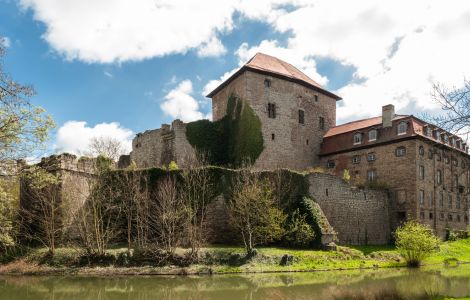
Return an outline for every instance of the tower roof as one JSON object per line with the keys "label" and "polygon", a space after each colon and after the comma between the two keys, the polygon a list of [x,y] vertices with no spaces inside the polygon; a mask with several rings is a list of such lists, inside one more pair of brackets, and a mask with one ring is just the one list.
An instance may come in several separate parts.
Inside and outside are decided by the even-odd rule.
{"label": "tower roof", "polygon": [[269,75],[277,77],[301,84],[305,86],[326,94],[337,100],[341,100],[342,98],[326,90],[319,84],[292,65],[278,58],[262,53],[258,53],[254,56],[234,74],[206,96],[211,98],[220,90],[246,70]]}

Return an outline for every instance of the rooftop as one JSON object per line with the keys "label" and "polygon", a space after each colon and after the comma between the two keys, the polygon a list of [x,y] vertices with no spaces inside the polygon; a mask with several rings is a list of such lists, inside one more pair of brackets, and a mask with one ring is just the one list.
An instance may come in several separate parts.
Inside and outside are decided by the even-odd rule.
{"label": "rooftop", "polygon": [[211,98],[220,90],[241,74],[244,70],[249,70],[268,74],[302,84],[308,87],[322,92],[340,101],[342,98],[324,89],[323,87],[294,66],[278,58],[262,53],[258,53],[254,56],[234,74],[210,93],[206,96]]}
{"label": "rooftop", "polygon": [[[324,137],[328,137],[348,132],[355,131],[373,126],[382,125],[382,116],[377,116],[379,117],[374,117],[360,120],[354,121],[333,127],[328,130]],[[409,115],[395,115],[392,121],[409,117]]]}

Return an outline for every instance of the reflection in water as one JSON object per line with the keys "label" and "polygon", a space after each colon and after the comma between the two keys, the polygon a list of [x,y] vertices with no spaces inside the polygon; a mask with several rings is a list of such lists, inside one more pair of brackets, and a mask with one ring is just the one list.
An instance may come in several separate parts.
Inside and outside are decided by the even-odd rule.
{"label": "reflection in water", "polygon": [[43,299],[52,300],[97,299],[101,300],[114,299],[120,300],[175,299],[347,299],[423,299],[449,297],[458,298],[470,296],[470,264],[451,269],[419,270],[395,269],[363,270],[332,272],[294,273],[239,275],[227,275],[179,277],[162,276],[146,277],[98,278],[84,277],[0,277],[0,299]]}

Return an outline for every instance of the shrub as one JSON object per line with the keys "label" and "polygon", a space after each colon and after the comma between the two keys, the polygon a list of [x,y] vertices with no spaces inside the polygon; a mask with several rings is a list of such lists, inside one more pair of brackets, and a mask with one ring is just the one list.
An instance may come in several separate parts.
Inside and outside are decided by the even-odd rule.
{"label": "shrub", "polygon": [[439,245],[440,241],[432,232],[430,228],[415,221],[408,221],[396,230],[395,235],[397,249],[410,267],[417,267],[421,264],[422,260],[429,256]]}
{"label": "shrub", "polygon": [[311,226],[306,222],[306,216],[300,213],[299,209],[296,209],[292,214],[287,224],[286,234],[284,237],[284,241],[288,246],[297,247],[307,247],[312,243],[315,238],[315,233]]}
{"label": "shrub", "polygon": [[179,168],[176,162],[175,161],[171,161],[168,166],[168,170],[170,171],[174,171],[179,170]]}
{"label": "shrub", "polygon": [[349,183],[351,178],[349,170],[345,169],[343,173],[343,180],[347,183]]}

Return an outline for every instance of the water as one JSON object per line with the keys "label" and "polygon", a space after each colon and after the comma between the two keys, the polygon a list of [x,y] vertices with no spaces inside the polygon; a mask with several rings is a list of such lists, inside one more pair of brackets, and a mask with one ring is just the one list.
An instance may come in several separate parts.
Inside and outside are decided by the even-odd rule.
{"label": "water", "polygon": [[0,277],[0,298],[9,300],[24,299],[84,300],[89,299],[145,300],[150,299],[220,299],[224,300],[237,299],[437,299],[470,297],[470,265],[463,265],[453,268],[429,268],[420,270],[390,269],[300,273],[255,274],[249,275],[227,275],[172,277],[168,276],[103,278],[83,277],[41,277],[16,276]]}

